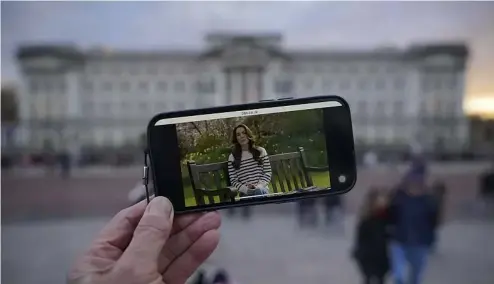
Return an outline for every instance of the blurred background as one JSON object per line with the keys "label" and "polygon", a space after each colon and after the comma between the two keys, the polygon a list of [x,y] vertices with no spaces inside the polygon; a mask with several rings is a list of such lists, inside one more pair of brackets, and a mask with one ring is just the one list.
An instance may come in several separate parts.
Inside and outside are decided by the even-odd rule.
{"label": "blurred background", "polygon": [[206,265],[225,268],[241,283],[361,283],[358,270],[350,255],[355,226],[355,216],[368,189],[373,186],[393,187],[406,169],[411,153],[421,153],[428,160],[432,181],[444,181],[447,191],[444,208],[445,220],[440,229],[440,243],[427,268],[425,283],[493,283],[494,250],[488,246],[494,234],[491,194],[482,189],[485,179],[494,169],[494,4],[475,2],[375,2],[78,2],[19,2],[1,2],[1,150],[2,280],[6,283],[63,283],[65,275],[76,254],[85,249],[95,234],[112,215],[135,201],[132,191],[140,181],[146,124],[153,115],[160,112],[244,103],[279,97],[305,97],[331,94],[342,96],[350,103],[359,169],[357,186],[341,198],[342,213],[336,220],[302,230],[298,226],[296,204],[272,205],[252,208],[250,218],[224,218],[221,244]]}

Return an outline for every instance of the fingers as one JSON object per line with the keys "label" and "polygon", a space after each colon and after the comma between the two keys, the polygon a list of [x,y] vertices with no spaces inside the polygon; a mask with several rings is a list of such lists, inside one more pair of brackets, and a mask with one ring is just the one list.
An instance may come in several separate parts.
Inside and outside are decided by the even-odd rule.
{"label": "fingers", "polygon": [[115,216],[101,231],[90,247],[87,254],[90,256],[106,259],[117,260],[129,244],[132,238],[133,233],[146,208],[146,202],[144,201],[122,210],[118,213]]}
{"label": "fingers", "polygon": [[151,269],[157,269],[157,263],[159,255],[168,238],[172,228],[174,214],[172,205],[168,199],[164,197],[158,196],[153,199],[148,205],[134,232],[132,240],[119,261],[126,264],[138,264],[145,267],[147,266]]}
{"label": "fingers", "polygon": [[171,235],[173,235],[180,231],[181,231],[187,227],[202,216],[206,214],[207,213],[195,213],[193,214],[188,214],[179,216],[174,219],[174,222]]}
{"label": "fingers", "polygon": [[176,218],[174,226],[187,222],[187,225],[182,228],[182,230],[174,232],[161,252],[159,262],[159,272],[164,273],[168,266],[180,256],[186,252],[192,245],[206,233],[212,230],[217,230],[221,224],[221,216],[216,212],[209,212],[209,213],[197,215],[183,216]]}
{"label": "fingers", "polygon": [[183,284],[211,254],[218,245],[220,236],[218,230],[210,230],[205,233],[195,242],[189,248],[186,252],[181,255],[173,262],[169,266],[163,276],[164,282],[168,284]]}

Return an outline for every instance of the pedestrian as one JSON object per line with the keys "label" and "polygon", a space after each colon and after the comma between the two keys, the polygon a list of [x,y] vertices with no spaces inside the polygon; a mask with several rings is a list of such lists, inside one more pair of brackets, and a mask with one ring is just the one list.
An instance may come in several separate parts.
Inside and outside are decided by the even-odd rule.
{"label": "pedestrian", "polygon": [[220,268],[214,267],[209,266],[209,268],[202,268],[198,269],[193,277],[186,283],[193,284],[235,284],[238,283],[234,281],[231,276],[224,268]]}
{"label": "pedestrian", "polygon": [[240,208],[231,208],[227,209],[227,216],[232,217],[236,215],[238,210],[239,211],[240,211],[241,216],[244,221],[246,221],[250,220],[252,214],[251,211],[251,207],[249,206],[244,206]]}
{"label": "pedestrian", "polygon": [[[390,245],[390,251],[392,271],[393,277],[396,284],[416,284],[421,283],[426,266],[427,260],[434,237],[435,223],[437,216],[437,206],[435,198],[428,191],[426,184],[427,168],[422,163],[417,167],[412,167],[395,192],[389,208],[390,225],[392,225],[392,231]],[[405,280],[405,272],[408,265],[411,267],[410,272],[407,283]]]}
{"label": "pedestrian", "polygon": [[334,220],[335,214],[336,213],[340,215],[337,217],[341,217],[343,212],[341,196],[339,195],[330,195],[332,196],[327,196],[322,198],[322,199],[324,206],[325,217],[326,225],[330,225]]}
{"label": "pedestrian", "polygon": [[297,202],[297,206],[298,212],[297,210],[298,222],[300,227],[316,227],[318,223],[318,219],[316,199],[312,198],[307,198],[305,199],[300,200]]}
{"label": "pedestrian", "polygon": [[232,282],[228,273],[223,269],[221,269],[217,271],[212,281],[212,284],[231,284]]}
{"label": "pedestrian", "polygon": [[380,190],[376,188],[372,188],[367,194],[360,212],[356,230],[356,234],[353,252],[353,256],[357,263],[366,284],[381,284],[385,283],[385,277],[389,270],[388,245],[387,220],[387,215],[388,195],[384,190]]}
{"label": "pedestrian", "polygon": [[444,182],[440,181],[435,181],[432,186],[432,194],[436,199],[437,209],[436,213],[436,217],[434,221],[434,232],[433,241],[431,245],[431,253],[435,253],[439,236],[438,232],[441,226],[444,221],[445,200],[447,191]]}
{"label": "pedestrian", "polygon": [[482,206],[481,206],[483,211],[487,211],[488,214],[490,212],[486,210],[490,210],[494,204],[494,162],[493,162],[490,168],[486,171],[479,177],[480,183],[480,195]]}
{"label": "pedestrian", "polygon": [[61,177],[65,179],[70,177],[71,169],[71,156],[69,152],[67,151],[63,151],[59,154],[58,161],[59,159],[60,168],[61,172],[60,170]]}
{"label": "pedestrian", "polygon": [[195,276],[193,280],[190,281],[190,284],[209,284],[209,281],[207,279],[205,271],[204,271],[200,269],[200,270],[197,271]]}

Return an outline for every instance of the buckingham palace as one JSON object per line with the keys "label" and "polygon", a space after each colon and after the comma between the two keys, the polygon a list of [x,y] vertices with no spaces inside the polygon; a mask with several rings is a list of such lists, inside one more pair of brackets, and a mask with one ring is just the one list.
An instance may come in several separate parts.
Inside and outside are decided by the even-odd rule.
{"label": "buckingham palace", "polygon": [[284,46],[282,34],[242,34],[212,33],[205,36],[203,47],[196,50],[161,50],[151,51],[117,50],[110,48],[83,49],[68,45],[35,45],[19,47],[16,55],[22,79],[20,89],[20,124],[16,134],[16,144],[36,152],[48,147],[53,149],[70,148],[77,151],[84,147],[119,147],[138,144],[151,117],[159,112],[252,102],[280,97],[300,97],[324,95],[338,95],[344,97],[351,105],[355,142],[360,145],[405,145],[417,140],[426,150],[437,146],[457,152],[468,145],[468,123],[463,111],[463,103],[468,52],[467,46],[461,43],[430,43],[411,45],[405,48],[385,47],[370,49],[292,49]]}

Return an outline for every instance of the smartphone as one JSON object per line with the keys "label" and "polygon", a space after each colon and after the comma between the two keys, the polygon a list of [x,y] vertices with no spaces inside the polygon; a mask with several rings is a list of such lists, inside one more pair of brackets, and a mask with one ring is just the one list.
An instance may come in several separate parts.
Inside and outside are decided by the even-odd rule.
{"label": "smartphone", "polygon": [[307,198],[346,193],[354,187],[357,177],[352,126],[349,104],[342,98],[337,96],[322,96],[305,98],[268,100],[256,103],[163,113],[154,116],[148,124],[147,135],[148,150],[155,195],[167,197],[172,203],[176,212],[181,213],[216,210],[231,207],[288,202]]}

